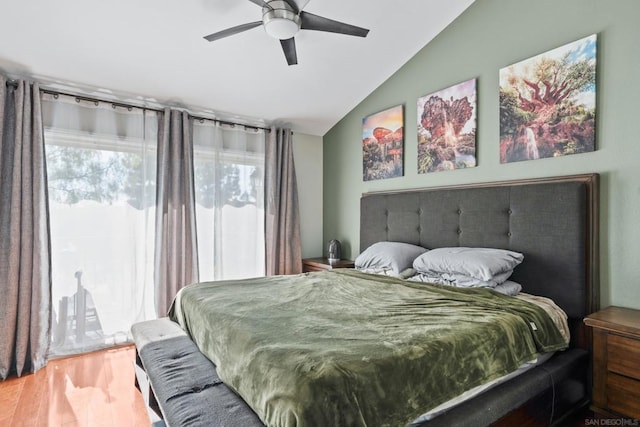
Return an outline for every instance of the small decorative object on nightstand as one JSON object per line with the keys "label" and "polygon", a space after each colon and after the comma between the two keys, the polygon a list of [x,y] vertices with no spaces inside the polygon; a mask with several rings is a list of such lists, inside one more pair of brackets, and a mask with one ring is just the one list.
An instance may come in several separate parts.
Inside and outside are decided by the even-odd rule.
{"label": "small decorative object on nightstand", "polygon": [[307,272],[329,270],[336,268],[354,268],[354,262],[350,260],[342,259],[335,261],[330,262],[328,258],[311,258],[307,259],[303,259],[303,272]]}
{"label": "small decorative object on nightstand", "polygon": [[327,257],[330,263],[334,263],[341,260],[341,244],[339,240],[333,239],[329,241],[327,251]]}
{"label": "small decorative object on nightstand", "polygon": [[593,410],[608,415],[615,415],[640,419],[640,310],[616,307],[608,307],[585,318],[584,323],[593,329]]}

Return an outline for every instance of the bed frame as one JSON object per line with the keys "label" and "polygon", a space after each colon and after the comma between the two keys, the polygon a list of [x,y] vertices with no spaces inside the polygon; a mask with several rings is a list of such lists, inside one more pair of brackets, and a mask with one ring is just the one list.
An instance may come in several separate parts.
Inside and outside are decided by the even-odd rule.
{"label": "bed frame", "polygon": [[[547,362],[472,399],[421,425],[465,426],[496,425],[546,425],[556,423],[589,401],[589,358],[590,340],[582,321],[585,316],[597,310],[599,297],[598,250],[598,174],[550,178],[365,194],[361,197],[361,250],[378,241],[398,241],[416,244],[429,248],[459,246],[503,248],[523,252],[525,261],[515,269],[512,279],[522,284],[524,292],[550,297],[568,313],[572,336],[569,350],[556,354]],[[135,324],[132,330],[138,351],[138,383],[150,382],[149,401],[157,403],[158,411],[170,425],[180,425],[187,417],[192,425],[258,426],[262,425],[247,405],[220,381],[214,367],[176,324],[165,319]]]}
{"label": "bed frame", "polygon": [[555,356],[545,364],[449,411],[426,425],[482,425],[494,423],[508,425],[523,424],[522,419],[541,425],[556,421],[589,402],[589,367],[590,336],[583,324],[584,317],[598,309],[599,301],[598,198],[598,174],[583,175],[379,193],[364,194],[361,200],[361,223],[360,246],[361,250],[378,241],[400,241],[431,248],[457,246],[501,248],[520,252],[525,255],[523,263],[516,268],[511,279],[521,284],[524,292],[551,298],[568,314],[571,334],[570,350]]}

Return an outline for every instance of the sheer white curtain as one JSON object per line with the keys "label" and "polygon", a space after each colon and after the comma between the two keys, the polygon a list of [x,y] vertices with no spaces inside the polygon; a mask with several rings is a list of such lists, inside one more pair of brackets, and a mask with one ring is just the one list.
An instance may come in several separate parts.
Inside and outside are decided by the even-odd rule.
{"label": "sheer white curtain", "polygon": [[54,96],[44,94],[42,104],[49,190],[52,261],[52,326],[50,355],[55,356],[83,352],[128,341],[131,323],[155,317],[153,287],[153,267],[157,132],[158,128],[157,113],[141,109],[121,107],[107,102],[88,101],[62,95]]}
{"label": "sheer white curtain", "polygon": [[265,256],[264,231],[264,165],[265,131],[238,125],[232,126],[208,120],[195,120],[193,127],[195,188],[196,198],[196,216],[198,247],[199,275],[201,281],[255,277],[264,275]]}

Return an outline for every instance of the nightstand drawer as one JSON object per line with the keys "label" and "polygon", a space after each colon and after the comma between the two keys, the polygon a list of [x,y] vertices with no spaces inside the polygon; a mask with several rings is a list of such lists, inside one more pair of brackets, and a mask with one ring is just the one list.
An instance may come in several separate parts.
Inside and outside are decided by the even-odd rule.
{"label": "nightstand drawer", "polygon": [[635,380],[611,373],[607,376],[607,399],[609,408],[619,413],[624,414],[630,417],[640,419],[640,381]]}
{"label": "nightstand drawer", "polygon": [[608,334],[607,339],[607,370],[640,380],[640,341],[613,334]]}
{"label": "nightstand drawer", "polygon": [[324,268],[323,268],[315,266],[304,264],[303,267],[303,272],[308,272],[323,271],[328,269]]}
{"label": "nightstand drawer", "polygon": [[303,272],[312,272],[319,271],[330,270],[338,268],[354,268],[354,262],[350,260],[344,259],[330,262],[327,258],[308,258],[302,260],[303,266]]}
{"label": "nightstand drawer", "polygon": [[640,310],[620,307],[608,307],[586,317],[585,324],[591,327],[593,332],[592,358],[593,369],[592,409],[608,416],[613,415],[640,419]]}

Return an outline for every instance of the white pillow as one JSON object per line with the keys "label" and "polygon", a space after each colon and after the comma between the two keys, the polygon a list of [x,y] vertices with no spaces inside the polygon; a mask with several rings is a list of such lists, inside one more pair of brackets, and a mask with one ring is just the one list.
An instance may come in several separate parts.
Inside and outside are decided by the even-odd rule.
{"label": "white pillow", "polygon": [[503,283],[496,286],[493,290],[509,296],[515,296],[519,294],[522,289],[522,287],[519,283],[507,280]]}
{"label": "white pillow", "polygon": [[435,283],[441,283],[459,287],[484,287],[493,288],[502,283],[505,282],[512,273],[512,270],[496,275],[492,279],[485,281],[471,276],[467,276],[460,274],[444,273],[435,278],[434,277]]}
{"label": "white pillow", "polygon": [[431,283],[447,285],[455,287],[475,287],[494,288],[504,282],[513,273],[509,271],[505,273],[497,276],[493,280],[483,281],[474,277],[455,274],[446,273],[439,275],[418,274],[415,276],[410,278],[409,280]]}
{"label": "white pillow", "polygon": [[377,242],[369,247],[356,258],[355,263],[356,269],[366,269],[389,270],[396,274],[401,272],[412,266],[413,260],[428,250],[423,247],[401,242],[385,242]]}
{"label": "white pillow", "polygon": [[503,249],[485,248],[451,247],[433,249],[421,255],[413,261],[413,268],[419,273],[431,277],[439,277],[444,275],[465,276],[477,279],[486,282],[504,277],[503,282],[507,277],[500,276],[511,272],[516,266],[522,262],[524,256],[520,253]]}
{"label": "white pillow", "polygon": [[407,279],[415,275],[416,275],[416,271],[412,268],[405,269],[399,273],[395,273],[389,268],[385,269],[369,268],[357,268],[358,271],[371,274],[375,274],[382,275],[404,279]]}
{"label": "white pillow", "polygon": [[[469,287],[482,287],[489,288],[500,293],[510,296],[518,295],[522,289],[522,287],[519,283],[508,280],[502,283],[492,286],[484,286],[481,284],[474,286],[466,286]],[[434,278],[426,276],[422,274],[418,274],[408,278],[407,280],[417,282],[436,283],[434,284],[448,285],[454,287],[466,287],[463,285],[449,282],[439,277]],[[483,284],[487,282],[479,282]]]}

